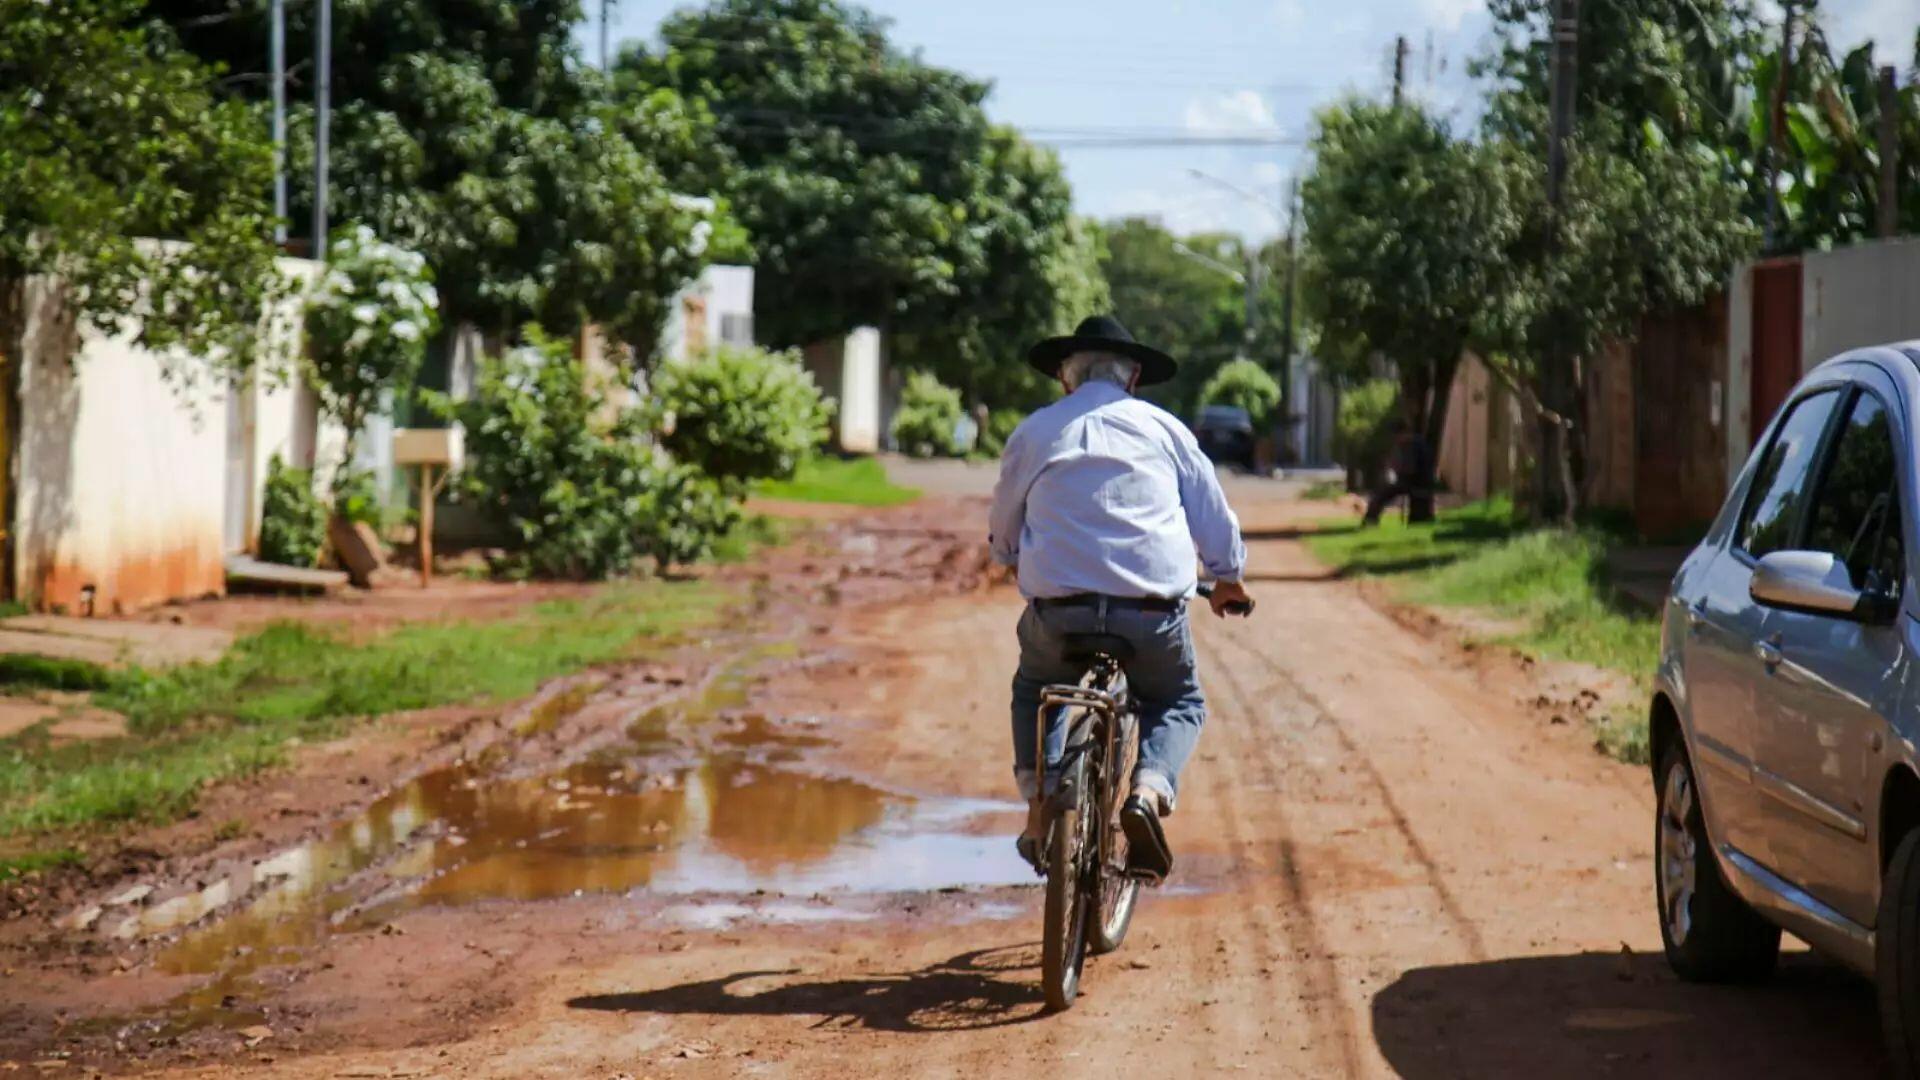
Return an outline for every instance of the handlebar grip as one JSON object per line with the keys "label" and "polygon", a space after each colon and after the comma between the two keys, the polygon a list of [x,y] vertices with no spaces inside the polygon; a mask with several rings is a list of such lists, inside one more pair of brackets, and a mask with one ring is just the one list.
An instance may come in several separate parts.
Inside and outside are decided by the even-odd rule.
{"label": "handlebar grip", "polygon": [[[1253,612],[1256,604],[1251,598],[1247,600],[1233,602],[1226,607],[1226,613],[1242,617],[1249,617]],[[1203,599],[1210,598],[1215,590],[1212,582],[1200,582],[1196,588],[1196,595]]]}

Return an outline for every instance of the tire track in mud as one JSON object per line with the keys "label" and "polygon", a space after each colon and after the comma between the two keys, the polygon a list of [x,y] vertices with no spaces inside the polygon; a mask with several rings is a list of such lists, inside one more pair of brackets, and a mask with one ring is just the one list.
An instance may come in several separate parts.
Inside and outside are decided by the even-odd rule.
{"label": "tire track in mud", "polygon": [[1368,788],[1376,795],[1415,864],[1419,866],[1426,885],[1433,894],[1443,914],[1460,935],[1470,959],[1480,962],[1491,958],[1479,927],[1467,914],[1441,872],[1438,862],[1413,830],[1411,823],[1373,759],[1353,738],[1332,709],[1302,683],[1276,659],[1230,634],[1207,636],[1228,642],[1243,655],[1255,659],[1287,688],[1288,692],[1313,712],[1315,725],[1324,724],[1332,732],[1343,754],[1360,770]]}
{"label": "tire track in mud", "polygon": [[[1247,876],[1249,885],[1273,895],[1271,904],[1241,907],[1242,919],[1254,933],[1241,937],[1255,942],[1269,967],[1283,962],[1294,977],[1297,998],[1305,1007],[1307,1025],[1319,1033],[1313,1044],[1317,1058],[1326,1046],[1338,1047],[1337,1061],[1341,1075],[1356,1075],[1360,1069],[1360,1024],[1340,990],[1339,977],[1328,941],[1308,899],[1306,884],[1300,873],[1297,848],[1288,816],[1271,807],[1267,815],[1278,824],[1278,857],[1273,876],[1256,872]],[[1277,791],[1286,770],[1271,749],[1260,726],[1265,717],[1257,699],[1230,665],[1220,664],[1213,669],[1239,723],[1228,729],[1238,736],[1226,760],[1232,762],[1214,782],[1226,812],[1219,816],[1231,850],[1239,854],[1253,850],[1258,841],[1248,839],[1239,803],[1246,790],[1243,775],[1250,765],[1258,770],[1260,780]],[[1291,956],[1281,957],[1273,947],[1273,915],[1277,912],[1280,933],[1293,944]],[[1257,971],[1243,974],[1252,982],[1260,979]],[[1210,705],[1210,712],[1224,711]]]}

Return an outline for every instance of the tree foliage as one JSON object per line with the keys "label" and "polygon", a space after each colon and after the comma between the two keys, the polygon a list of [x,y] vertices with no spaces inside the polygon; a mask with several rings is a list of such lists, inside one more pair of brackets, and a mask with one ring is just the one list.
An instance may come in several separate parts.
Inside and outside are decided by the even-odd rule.
{"label": "tree foliage", "polygon": [[1135,217],[1118,220],[1106,225],[1104,271],[1112,296],[1113,313],[1136,338],[1166,352],[1181,364],[1173,380],[1145,391],[1145,396],[1181,415],[1190,415],[1199,402],[1200,391],[1212,373],[1245,349],[1245,309],[1243,288],[1224,272],[1179,251],[1178,244],[1227,266],[1245,267],[1245,251],[1240,238],[1217,233],[1178,237],[1155,220]]}
{"label": "tree foliage", "polygon": [[[645,359],[652,355],[670,298],[699,272],[716,229],[730,230],[723,206],[677,196],[661,163],[698,140],[699,116],[662,94],[620,111],[607,106],[598,75],[583,68],[569,35],[581,15],[578,0],[541,0],[477,5],[448,0],[391,0],[336,8],[329,197],[332,219],[369,225],[382,237],[423,253],[436,273],[448,322],[470,322],[499,337],[530,320],[564,333],[593,320]],[[153,0],[191,48],[232,68],[229,91],[256,101],[266,98],[266,4],[252,0]],[[296,236],[311,217],[313,121],[306,76],[297,68],[290,93],[290,187]],[[288,55],[312,55],[311,6],[288,5]]]}
{"label": "tree foliage", "polygon": [[131,330],[141,344],[246,365],[255,359],[250,343],[270,301],[286,287],[272,263],[270,208],[271,159],[258,134],[258,118],[242,105],[218,99],[211,90],[217,70],[179,49],[166,27],[147,24],[140,0],[0,0],[0,353],[13,352],[24,329],[21,288],[29,275],[51,273],[62,278],[68,311],[84,323],[109,332]]}
{"label": "tree foliage", "polygon": [[1033,339],[1069,326],[1103,305],[1096,236],[1072,219],[1070,192],[1055,155],[988,121],[981,106],[988,84],[924,62],[889,42],[885,20],[841,0],[718,0],[667,17],[658,50],[628,49],[617,64],[615,82],[623,110],[665,89],[712,117],[712,142],[674,159],[691,187],[726,199],[750,238],[756,270],[756,330],[772,345],[796,346],[842,335],[863,324],[883,327],[896,364],[933,372],[978,401],[1032,404],[1044,397],[1044,383],[1026,372],[1019,359]]}
{"label": "tree foliage", "polygon": [[1365,378],[1381,358],[1393,364],[1400,382],[1402,408],[1433,446],[1439,443],[1454,369],[1492,307],[1497,311],[1507,290],[1509,249],[1519,235],[1520,221],[1498,170],[1480,147],[1454,137],[1444,123],[1415,106],[1386,106],[1351,100],[1321,112],[1312,141],[1314,166],[1302,185],[1302,212],[1309,239],[1303,267],[1306,299],[1318,328],[1320,359],[1349,379]]}
{"label": "tree foliage", "polygon": [[1244,409],[1252,420],[1256,431],[1266,430],[1280,404],[1282,395],[1280,386],[1262,366],[1250,360],[1241,359],[1232,361],[1218,369],[1201,390],[1200,400],[1202,405],[1226,405]]}
{"label": "tree foliage", "polygon": [[331,246],[329,266],[308,296],[306,311],[308,342],[306,375],[323,413],[339,424],[345,433],[342,468],[352,469],[358,439],[368,418],[387,396],[409,389],[423,359],[427,340],[438,326],[438,300],[421,255],[381,242],[367,226],[339,230]]}

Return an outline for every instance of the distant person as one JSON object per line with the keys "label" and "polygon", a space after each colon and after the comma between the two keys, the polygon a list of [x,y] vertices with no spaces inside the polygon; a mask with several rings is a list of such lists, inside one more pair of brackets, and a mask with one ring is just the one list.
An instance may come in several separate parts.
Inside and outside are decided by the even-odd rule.
{"label": "distant person", "polygon": [[1409,519],[1426,520],[1432,516],[1430,495],[1432,459],[1426,439],[1404,419],[1397,419],[1392,428],[1394,439],[1389,462],[1389,474],[1370,496],[1363,522],[1364,526],[1376,525],[1385,508],[1398,498],[1409,499]]}
{"label": "distant person", "polygon": [[[1132,394],[1138,387],[1163,382],[1175,374],[1176,361],[1134,339],[1117,320],[1099,315],[1081,322],[1074,335],[1043,340],[1029,351],[1029,363],[1060,383],[1067,396],[1027,417],[1006,442],[990,517],[990,547],[997,563],[1017,567],[1019,588],[1029,602],[1017,626],[1021,657],[1011,689],[1015,779],[1030,811],[1018,844],[1022,856],[1042,870],[1044,814],[1042,764],[1035,740],[1042,691],[1047,684],[1078,681],[1086,667],[1064,656],[1066,634],[1103,633],[1125,638],[1134,649],[1124,668],[1140,714],[1140,755],[1122,817],[1133,869],[1161,878],[1172,866],[1160,819],[1174,810],[1179,775],[1196,744],[1206,714],[1185,607],[1196,589],[1196,556],[1218,583],[1209,601],[1216,616],[1248,601],[1241,580],[1247,558],[1237,519],[1227,503],[1213,467],[1184,423]],[[1063,717],[1049,720],[1048,745],[1062,739]]]}

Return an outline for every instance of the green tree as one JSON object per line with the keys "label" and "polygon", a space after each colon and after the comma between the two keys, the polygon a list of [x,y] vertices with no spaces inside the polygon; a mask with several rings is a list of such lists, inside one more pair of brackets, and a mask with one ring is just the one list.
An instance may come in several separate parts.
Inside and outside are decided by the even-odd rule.
{"label": "green tree", "polygon": [[1398,379],[1402,412],[1432,446],[1439,446],[1455,369],[1490,307],[1498,309],[1507,286],[1506,260],[1520,228],[1499,169],[1489,168],[1489,155],[1473,144],[1453,137],[1446,124],[1415,106],[1387,106],[1352,100],[1320,112],[1312,142],[1313,168],[1302,184],[1302,213],[1308,238],[1304,261],[1304,295],[1318,329],[1320,357],[1349,380],[1366,378],[1381,359],[1391,363]]}
{"label": "green tree", "polygon": [[1584,361],[1610,340],[1630,339],[1644,316],[1697,303],[1721,283],[1736,262],[1752,251],[1757,233],[1744,211],[1747,166],[1727,148],[1736,128],[1734,104],[1755,47],[1757,27],[1748,6],[1735,0],[1647,0],[1643,3],[1583,6],[1574,134],[1561,208],[1548,206],[1545,189],[1547,135],[1545,50],[1535,47],[1547,30],[1545,0],[1514,0],[1493,5],[1499,50],[1479,66],[1494,78],[1486,127],[1498,158],[1487,173],[1501,175],[1522,225],[1507,252],[1514,284],[1488,312],[1486,339],[1494,368],[1529,393],[1542,419],[1543,511],[1557,510],[1569,521],[1577,508],[1584,436]]}
{"label": "green tree", "polygon": [[1232,361],[1218,369],[1201,390],[1200,400],[1202,405],[1224,405],[1243,408],[1251,418],[1256,431],[1265,430],[1271,422],[1282,397],[1280,386],[1262,366],[1250,360],[1241,359]]}
{"label": "green tree", "polygon": [[1179,251],[1179,244],[1230,266],[1245,266],[1240,238],[1216,234],[1180,238],[1150,218],[1127,218],[1107,224],[1104,273],[1111,292],[1113,313],[1136,338],[1170,354],[1181,366],[1172,381],[1146,391],[1146,396],[1180,415],[1189,415],[1198,404],[1200,390],[1216,369],[1245,350],[1244,290],[1223,272]]}
{"label": "green tree", "polygon": [[270,207],[271,161],[252,113],[237,103],[220,101],[211,90],[217,70],[180,50],[165,27],[146,24],[139,0],[0,0],[0,356],[17,355],[25,328],[24,283],[31,274],[58,273],[69,312],[84,323],[106,331],[132,329],[140,343],[155,350],[177,345],[188,353],[244,366],[256,359],[251,343],[270,299],[285,287],[272,262]]}
{"label": "green tree", "polygon": [[1033,405],[1044,398],[1044,385],[1020,361],[1031,340],[1070,326],[1105,303],[1097,268],[1097,236],[1072,219],[1070,190],[1055,155],[988,121],[981,106],[988,84],[926,63],[889,42],[886,23],[861,7],[833,0],[717,0],[667,17],[658,51],[630,48],[616,66],[615,84],[623,111],[669,90],[711,120],[711,138],[674,156],[669,173],[686,177],[689,188],[726,199],[750,238],[756,270],[757,332],[777,347],[802,345],[870,324],[883,328],[894,363],[933,372],[975,401]]}
{"label": "green tree", "polygon": [[[396,0],[337,9],[328,205],[334,220],[370,225],[381,237],[425,254],[440,285],[446,322],[468,322],[502,338],[529,320],[566,333],[592,320],[647,360],[652,356],[671,296],[701,271],[708,243],[730,231],[724,206],[677,195],[660,163],[697,141],[698,114],[658,95],[639,108],[610,107],[598,74],[583,68],[569,35],[581,15],[578,0],[538,0],[477,6],[452,0]],[[265,0],[153,0],[194,51],[231,67],[230,92],[258,101],[270,92],[262,67],[267,31]],[[293,86],[289,144],[292,214],[297,235],[311,216],[312,118],[300,80]],[[289,5],[289,55],[311,54],[310,6]]]}
{"label": "green tree", "polygon": [[329,268],[308,296],[306,311],[308,342],[306,376],[324,414],[338,423],[344,432],[342,476],[353,468],[357,441],[369,417],[385,397],[410,388],[423,360],[426,342],[437,326],[437,298],[420,255],[380,242],[366,226],[338,230],[331,247]]}

